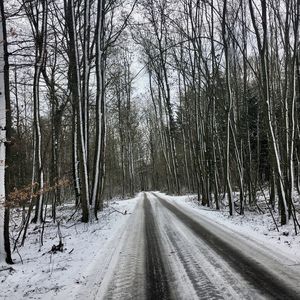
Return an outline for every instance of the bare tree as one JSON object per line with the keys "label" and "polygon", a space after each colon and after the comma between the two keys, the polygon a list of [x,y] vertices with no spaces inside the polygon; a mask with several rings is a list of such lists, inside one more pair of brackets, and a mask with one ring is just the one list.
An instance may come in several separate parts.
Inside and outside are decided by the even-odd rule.
{"label": "bare tree", "polygon": [[1,20],[0,33],[0,60],[2,68],[0,71],[0,140],[0,263],[5,262],[9,264],[13,263],[11,256],[9,230],[9,203],[7,202],[8,188],[9,181],[8,180],[8,169],[6,169],[6,164],[10,164],[11,160],[10,159],[11,125],[10,91],[9,90],[9,69],[8,58],[7,39],[6,22],[4,10],[4,5],[3,1],[0,1],[0,16]]}

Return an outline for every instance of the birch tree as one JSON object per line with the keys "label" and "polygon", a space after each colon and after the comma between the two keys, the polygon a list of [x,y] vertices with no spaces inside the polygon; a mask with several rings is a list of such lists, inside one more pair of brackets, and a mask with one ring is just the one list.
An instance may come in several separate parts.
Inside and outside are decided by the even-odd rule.
{"label": "birch tree", "polygon": [[[82,209],[82,222],[88,222],[89,218],[89,211],[88,207],[89,197],[89,177],[87,159],[86,141],[84,138],[84,126],[82,106],[80,71],[79,53],[76,21],[75,16],[75,6],[73,0],[65,0],[64,5],[65,5],[66,25],[68,29],[69,41],[68,49],[69,53],[69,86],[71,93],[73,109],[73,122],[74,126],[73,147],[74,159],[75,187],[80,195],[80,201]],[[80,175],[80,189],[79,186],[79,173]]]}
{"label": "birch tree", "polygon": [[0,74],[0,264],[6,263],[11,264],[13,263],[11,256],[9,230],[9,204],[7,201],[7,194],[8,196],[7,185],[8,185],[6,164],[10,162],[9,157],[10,132],[11,128],[10,92],[9,91],[9,68],[8,59],[7,40],[6,23],[3,0],[0,0],[0,16],[1,20],[0,29],[0,67],[1,65]]}

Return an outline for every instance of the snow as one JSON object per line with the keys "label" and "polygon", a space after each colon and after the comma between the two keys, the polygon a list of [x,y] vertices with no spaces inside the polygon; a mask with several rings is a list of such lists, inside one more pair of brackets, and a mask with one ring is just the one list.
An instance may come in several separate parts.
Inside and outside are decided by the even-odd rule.
{"label": "snow", "polygon": [[[54,244],[58,245],[57,226],[51,223],[46,224],[44,240],[44,245],[40,247],[40,229],[31,224],[25,246],[18,249],[19,255],[15,252],[13,256],[17,263],[11,267],[15,270],[11,271],[8,270],[0,272],[0,299],[75,299],[79,291],[86,285],[90,275],[96,271],[100,274],[105,272],[105,268],[109,264],[114,252],[112,250],[117,248],[119,240],[126,229],[126,225],[130,216],[142,194],[138,194],[136,198],[127,200],[113,201],[110,203],[109,207],[99,214],[99,221],[93,223],[85,224],[75,221],[66,223],[66,219],[61,224],[61,230],[63,238],[64,250],[63,252],[52,253],[50,250]],[[70,210],[70,206],[66,205],[62,209]],[[126,214],[117,213],[117,210],[124,213],[126,210]],[[20,257],[22,257],[23,265],[21,262]]]}
{"label": "snow", "polygon": [[[61,232],[63,237],[64,251],[55,253],[50,251],[53,245],[58,245],[57,224],[46,223],[43,246],[40,245],[40,227],[31,223],[25,246],[18,248],[18,252],[14,252],[13,257],[16,263],[11,270],[0,271],[0,299],[104,299],[108,294],[121,299],[126,293],[139,292],[137,286],[142,287],[145,280],[145,239],[144,208],[143,203],[144,193],[140,193],[134,199],[110,201],[109,205],[99,216],[99,221],[87,224],[78,221],[79,213],[72,222],[67,220],[74,210],[74,206],[66,204],[58,209],[58,217],[61,221]],[[300,238],[294,234],[292,225],[279,227],[280,232],[278,233],[268,212],[264,214],[246,211],[244,216],[235,215],[231,218],[226,210],[219,211],[198,205],[194,195],[176,197],[157,192],[147,194],[153,210],[163,258],[172,291],[181,299],[196,299],[208,297],[211,290],[232,299],[259,299],[261,295],[224,260],[202,240],[183,222],[161,204],[154,195],[161,197],[210,230],[214,234],[237,248],[250,258],[262,263],[274,274],[278,275],[285,281],[290,281],[291,285],[298,286],[296,282],[300,271]],[[12,220],[19,220],[14,212]],[[16,234],[17,230],[13,228],[12,233]],[[216,282],[219,288],[213,287]],[[287,272],[291,277],[286,277]]]}
{"label": "snow", "polygon": [[283,226],[279,226],[279,222],[276,223],[279,227],[279,233],[277,231],[272,218],[269,212],[263,214],[256,212],[245,211],[245,215],[238,215],[230,216],[227,210],[217,210],[199,205],[194,195],[176,196],[169,196],[163,193],[155,192],[159,196],[171,202],[186,210],[193,215],[200,216],[228,231],[236,234],[247,239],[250,243],[251,240],[254,244],[258,244],[268,249],[270,253],[274,255],[277,259],[280,258],[282,262],[286,259],[290,260],[292,264],[300,264],[300,234],[295,236],[294,228],[292,222],[288,225]]}
{"label": "snow", "polygon": [[[145,264],[145,224],[143,199],[141,198],[138,202],[133,213],[127,223],[123,235],[118,241],[117,247],[113,252],[113,258],[107,266],[107,271],[99,276],[99,271],[97,274],[96,286],[92,295],[90,294],[89,299],[104,299],[102,300],[111,299],[119,300],[130,299],[146,299],[145,292],[146,277]],[[79,300],[84,298],[90,288],[84,289],[77,299]]]}

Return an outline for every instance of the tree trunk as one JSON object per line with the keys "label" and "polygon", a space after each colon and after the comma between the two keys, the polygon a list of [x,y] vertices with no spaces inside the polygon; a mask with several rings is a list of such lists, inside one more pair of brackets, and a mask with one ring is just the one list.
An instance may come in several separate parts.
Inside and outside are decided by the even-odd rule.
{"label": "tree trunk", "polygon": [[[9,230],[9,203],[7,203],[8,195],[8,189],[9,183],[7,173],[11,162],[10,159],[10,150],[9,148],[11,136],[11,116],[9,82],[9,68],[8,59],[7,42],[6,23],[4,11],[4,4],[2,0],[0,2],[1,17],[0,32],[0,63],[3,67],[0,71],[0,263],[1,265],[4,261],[9,264],[13,263],[11,256]],[[6,163],[8,163],[8,168],[6,168]]]}
{"label": "tree trunk", "polygon": [[92,207],[91,208],[94,212],[95,217],[97,218],[97,212],[99,208],[101,200],[100,198],[103,190],[104,170],[105,132],[105,72],[106,62],[104,50],[105,14],[105,0],[98,0],[97,28],[96,35],[96,80],[97,84],[96,107],[96,145],[94,157],[94,169],[92,189],[91,202]]}

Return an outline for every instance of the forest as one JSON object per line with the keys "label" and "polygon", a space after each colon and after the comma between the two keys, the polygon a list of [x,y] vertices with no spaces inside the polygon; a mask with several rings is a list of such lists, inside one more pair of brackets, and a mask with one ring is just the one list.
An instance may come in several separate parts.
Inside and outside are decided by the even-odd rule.
{"label": "forest", "polygon": [[[30,224],[41,226],[48,222],[57,223],[57,209],[65,203],[72,204],[73,211],[80,211],[80,221],[84,223],[95,222],[108,200],[114,197],[130,198],[140,191],[163,191],[173,195],[195,194],[200,205],[218,209],[226,209],[230,215],[243,215],[246,210],[268,210],[279,227],[291,223],[296,234],[299,230],[300,156],[300,54],[299,34],[300,0],[295,0],[14,0],[1,0],[0,57],[0,197],[0,259],[13,264],[11,253],[14,247],[24,244]],[[21,214],[18,234],[13,241],[10,237],[11,212],[16,210]]]}

